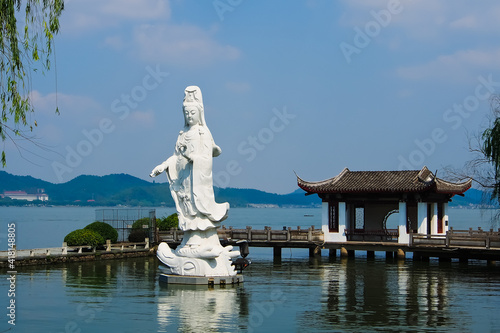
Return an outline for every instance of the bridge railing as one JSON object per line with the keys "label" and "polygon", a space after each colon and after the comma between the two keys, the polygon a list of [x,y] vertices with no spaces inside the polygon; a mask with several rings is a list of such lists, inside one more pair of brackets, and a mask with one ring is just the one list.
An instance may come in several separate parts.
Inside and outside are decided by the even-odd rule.
{"label": "bridge railing", "polygon": [[[323,242],[324,238],[323,231],[312,226],[307,229],[302,229],[298,226],[295,230],[290,227],[279,230],[280,229],[273,230],[271,227],[267,226],[262,229],[254,229],[248,225],[245,229],[235,229],[231,227],[228,228],[224,227],[218,229],[217,232],[220,239],[230,241],[243,240],[247,240],[250,242],[301,242]],[[172,229],[168,231],[160,231],[159,236],[160,240],[168,242],[180,242],[183,237],[183,231],[176,229]]]}
{"label": "bridge railing", "polygon": [[497,232],[492,229],[485,231],[479,227],[478,230],[474,230],[470,227],[469,230],[455,230],[452,228],[444,235],[436,235],[418,234],[410,233],[410,246],[438,246],[449,248],[457,247],[495,249],[500,249],[500,228]]}

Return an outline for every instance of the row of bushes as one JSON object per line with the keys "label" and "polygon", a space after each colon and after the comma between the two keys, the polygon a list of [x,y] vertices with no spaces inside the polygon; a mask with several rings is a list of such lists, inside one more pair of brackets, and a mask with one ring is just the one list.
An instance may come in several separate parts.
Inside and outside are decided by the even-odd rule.
{"label": "row of bushes", "polygon": [[118,234],[117,230],[107,223],[97,221],[88,225],[84,228],[75,230],[71,232],[64,238],[64,242],[65,242],[70,246],[78,246],[83,245],[96,246],[101,245],[105,243],[108,238],[113,243],[117,242]]}
{"label": "row of bushes", "polygon": [[[104,244],[108,238],[112,243],[116,243],[118,236],[117,230],[107,223],[97,221],[88,225],[84,228],[75,230],[69,233],[64,239],[68,246],[80,246],[84,245],[93,246],[98,246]],[[131,242],[142,242],[145,238],[149,237],[147,230],[151,227],[150,222],[151,222],[150,218],[142,218],[134,222],[130,233],[128,239]],[[167,217],[163,217],[156,220],[159,230],[169,230],[173,228],[178,228],[178,215],[175,213]]]}
{"label": "row of bushes", "polygon": [[[130,233],[128,239],[131,242],[139,242],[144,241],[145,238],[149,236],[147,231],[151,226],[150,224],[151,220],[147,217],[145,218],[139,219],[133,223],[131,232]],[[178,228],[178,215],[175,213],[167,217],[164,217],[156,219],[156,225],[159,229],[161,231],[169,230],[173,228]]]}

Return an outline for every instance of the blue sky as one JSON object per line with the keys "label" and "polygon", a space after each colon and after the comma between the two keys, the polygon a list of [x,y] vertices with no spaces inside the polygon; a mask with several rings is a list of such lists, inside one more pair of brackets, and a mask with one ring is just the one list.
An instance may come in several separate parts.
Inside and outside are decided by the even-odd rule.
{"label": "blue sky", "polygon": [[[45,149],[21,142],[22,156],[11,142],[4,143],[8,161],[5,171],[18,175],[28,175],[56,183],[65,182],[83,174],[101,175],[125,173],[148,180],[150,171],[172,154],[176,138],[183,124],[181,109],[184,87],[197,84],[203,92],[206,122],[223,153],[214,160],[214,184],[223,187],[253,188],[278,193],[289,193],[297,188],[294,171],[307,180],[321,180],[335,176],[345,167],[354,170],[384,170],[419,169],[425,164],[432,170],[443,170],[445,166],[460,167],[469,159],[467,133],[474,133],[487,125],[490,112],[489,96],[500,91],[500,50],[499,27],[500,3],[493,1],[409,1],[401,0],[277,1],[222,0],[208,1],[179,0],[67,0],[61,21],[61,32],[56,39],[55,65],[46,75],[32,74],[32,100],[37,110],[30,118],[39,124],[32,134]],[[55,115],[56,99],[61,115]]]}

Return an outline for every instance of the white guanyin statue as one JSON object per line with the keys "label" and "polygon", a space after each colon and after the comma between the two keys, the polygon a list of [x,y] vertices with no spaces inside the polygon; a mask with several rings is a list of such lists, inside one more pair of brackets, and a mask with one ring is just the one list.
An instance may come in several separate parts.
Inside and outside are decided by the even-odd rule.
{"label": "white guanyin statue", "polygon": [[212,158],[220,155],[221,151],[220,147],[216,145],[205,121],[201,90],[196,86],[190,86],[185,89],[185,95],[183,103],[184,127],[180,132],[175,147],[174,154],[165,161],[153,169],[150,176],[154,177],[166,171],[172,197],[175,203],[179,221],[179,228],[184,231],[184,237],[177,249],[173,250],[164,242],[160,243],[157,253],[159,260],[170,268],[171,272],[178,275],[203,276],[233,276],[237,274],[231,263],[231,258],[239,256],[240,251],[232,251],[232,246],[223,247],[220,243],[217,233],[220,222],[227,218],[229,203],[215,203],[212,174]]}

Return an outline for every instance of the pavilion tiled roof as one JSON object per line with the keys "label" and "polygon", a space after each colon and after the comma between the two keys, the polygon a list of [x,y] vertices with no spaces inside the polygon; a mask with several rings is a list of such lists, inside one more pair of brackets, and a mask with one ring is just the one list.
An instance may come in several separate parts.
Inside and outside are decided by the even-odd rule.
{"label": "pavilion tiled roof", "polygon": [[453,183],[438,178],[425,166],[420,170],[398,171],[351,171],[346,168],[337,176],[323,181],[315,182],[309,182],[303,180],[297,176],[298,186],[309,193],[388,193],[423,192],[431,191],[436,193],[457,194],[462,194],[471,187],[472,180],[461,183]]}

